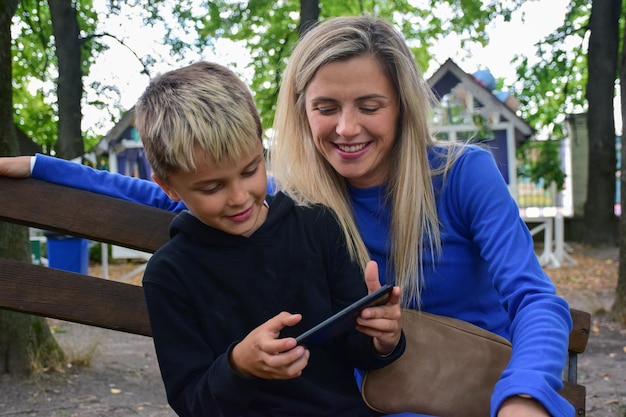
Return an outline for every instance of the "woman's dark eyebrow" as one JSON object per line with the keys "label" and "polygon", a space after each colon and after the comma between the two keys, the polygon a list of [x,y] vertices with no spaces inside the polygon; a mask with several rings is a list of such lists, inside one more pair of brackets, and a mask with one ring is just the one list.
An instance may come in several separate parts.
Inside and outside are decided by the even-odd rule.
{"label": "woman's dark eyebrow", "polygon": [[366,95],[358,97],[357,97],[355,101],[362,101],[372,99],[386,99],[390,98],[386,96],[381,94],[373,93],[371,94]]}
{"label": "woman's dark eyebrow", "polygon": [[[371,99],[388,99],[390,98],[386,96],[381,94],[373,93],[357,97],[354,101],[363,101]],[[321,97],[315,97],[310,100],[312,103],[319,102],[334,102],[338,101],[336,98],[320,96]]]}
{"label": "woman's dark eyebrow", "polygon": [[331,102],[338,101],[335,99],[330,97],[320,96],[319,97],[315,97],[310,100],[312,103],[319,102]]}

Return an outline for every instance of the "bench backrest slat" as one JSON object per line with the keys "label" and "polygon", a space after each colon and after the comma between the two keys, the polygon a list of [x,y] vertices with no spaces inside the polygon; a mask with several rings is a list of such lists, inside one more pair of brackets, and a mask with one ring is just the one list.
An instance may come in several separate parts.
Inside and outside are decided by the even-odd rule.
{"label": "bench backrest slat", "polygon": [[57,185],[33,179],[12,179],[0,177],[0,200],[2,204],[0,219],[10,222],[91,239],[96,241],[110,243],[147,252],[154,252],[168,240],[168,226],[174,214],[167,211],[81,190]]}
{"label": "bench backrest slat", "polygon": [[586,348],[590,334],[591,324],[591,317],[589,313],[579,310],[571,309],[570,311],[573,321],[573,326],[569,340],[569,352],[583,353]]}
{"label": "bench backrest slat", "polygon": [[0,306],[12,310],[132,333],[151,336],[150,326],[142,288],[137,286],[35,265],[29,265],[22,262],[0,258]]}

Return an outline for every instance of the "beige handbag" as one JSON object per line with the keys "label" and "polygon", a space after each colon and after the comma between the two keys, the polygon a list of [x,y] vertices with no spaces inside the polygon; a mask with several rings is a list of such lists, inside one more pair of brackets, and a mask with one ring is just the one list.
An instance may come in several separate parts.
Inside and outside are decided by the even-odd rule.
{"label": "beige handbag", "polygon": [[491,393],[511,357],[511,344],[505,338],[461,320],[403,308],[402,313],[403,328],[407,343],[405,353],[391,364],[383,368],[367,372],[362,383],[362,396],[369,407],[383,413],[411,412],[441,417],[489,417]]}

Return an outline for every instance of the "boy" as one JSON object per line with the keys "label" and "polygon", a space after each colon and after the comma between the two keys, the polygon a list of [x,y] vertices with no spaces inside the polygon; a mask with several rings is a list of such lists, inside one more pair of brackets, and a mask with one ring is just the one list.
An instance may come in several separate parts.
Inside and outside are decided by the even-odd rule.
{"label": "boy", "polygon": [[170,227],[171,240],[153,255],[148,263],[143,282],[158,359],[170,406],[181,416],[290,416],[301,415],[364,416],[379,415],[365,406],[353,377],[353,368],[374,369],[390,363],[403,353],[404,343],[400,325],[399,288],[395,288],[387,305],[363,310],[354,329],[318,348],[296,346],[295,336],[333,314],[379,286],[375,262],[366,267],[366,287],[359,268],[350,260],[340,228],[329,211],[322,207],[299,207],[283,194],[267,197],[261,123],[248,87],[229,70],[213,63],[200,62],[165,74],[152,81],[136,105],[136,122],[155,180],[173,201],[182,201],[188,209],[175,218]]}

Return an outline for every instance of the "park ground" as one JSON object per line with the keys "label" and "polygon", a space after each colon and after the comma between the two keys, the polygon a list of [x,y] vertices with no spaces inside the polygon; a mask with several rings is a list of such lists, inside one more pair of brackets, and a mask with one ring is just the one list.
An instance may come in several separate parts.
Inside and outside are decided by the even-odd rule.
{"label": "park ground", "polygon": [[[63,370],[41,370],[28,377],[0,375],[0,417],[135,417],[175,417],[175,413],[168,407],[159,373],[151,338],[54,320],[49,321],[56,338],[68,356],[68,364]],[[626,417],[626,326],[610,319],[607,313],[611,307],[617,282],[618,248],[595,249],[572,243],[570,255],[577,264],[545,269],[561,295],[567,299],[572,307],[592,313],[592,328],[587,350],[578,360],[578,382],[587,387],[587,417]],[[138,266],[133,263],[112,264],[110,278],[117,279]],[[99,276],[99,266],[90,268],[90,275]],[[139,275],[129,279],[131,283],[139,284]]]}

